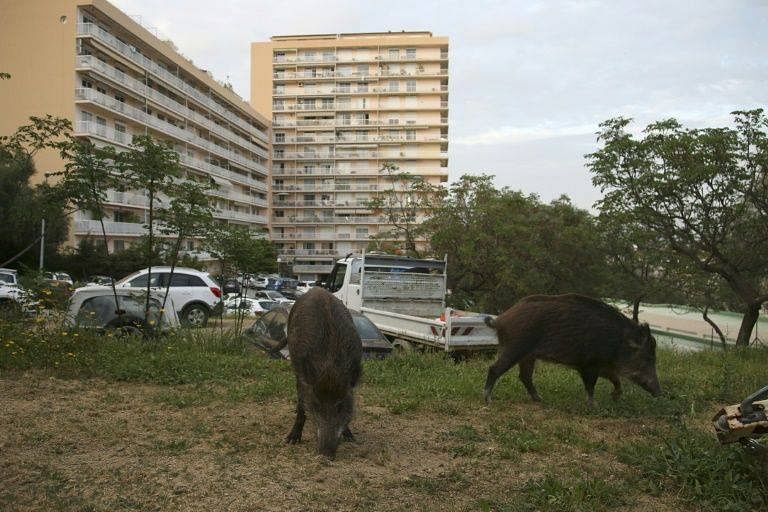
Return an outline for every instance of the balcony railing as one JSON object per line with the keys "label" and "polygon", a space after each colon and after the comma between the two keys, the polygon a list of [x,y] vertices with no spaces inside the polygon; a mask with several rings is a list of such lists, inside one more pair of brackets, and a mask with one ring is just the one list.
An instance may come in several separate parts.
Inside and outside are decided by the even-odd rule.
{"label": "balcony railing", "polygon": [[[417,55],[411,54],[406,54],[390,55],[386,53],[381,54],[373,54],[366,56],[359,55],[347,57],[337,55],[331,56],[312,56],[298,55],[289,57],[287,56],[273,56],[273,62],[278,64],[287,63],[294,63],[298,64],[309,63],[361,63],[384,62],[399,62],[404,61],[406,62],[415,61],[427,62],[439,60],[431,56],[426,56],[422,53]],[[443,60],[448,58],[447,52],[441,52],[439,59]]]}
{"label": "balcony railing", "polygon": [[277,224],[386,224],[390,222],[387,216],[341,216],[337,215],[335,216],[290,216],[282,217],[272,216],[272,223]]}
{"label": "balcony railing", "polygon": [[121,41],[113,35],[92,23],[77,23],[77,36],[91,36],[123,56],[157,76],[178,90],[183,92],[216,113],[236,124],[249,133],[265,141],[268,139],[265,133],[234,114],[196,88],[185,82],[139,52],[136,48]]}
{"label": "balcony railing", "polygon": [[263,157],[268,159],[268,152],[227,129],[213,122],[209,119],[149,87],[143,83],[108,65],[91,55],[78,55],[77,60],[77,67],[84,69],[95,70],[100,74],[122,85],[140,95],[149,98],[179,115],[193,121],[208,130]]}
{"label": "balcony railing", "polygon": [[[104,223],[105,230],[108,236],[121,235],[136,236],[145,235],[147,231],[143,224],[139,223],[118,222],[105,220]],[[101,223],[97,220],[75,220],[75,235],[102,235]]]}
{"label": "balcony railing", "polygon": [[[344,255],[339,253],[336,249],[305,249],[301,248],[293,249],[287,249],[283,248],[278,251],[280,255],[293,256],[310,256],[333,257],[343,257]],[[275,237],[281,235],[273,234],[271,238],[276,239]]]}
{"label": "balcony railing", "polygon": [[128,192],[121,192],[113,190],[108,190],[106,194],[106,203],[132,206],[147,207],[149,206],[149,200],[145,195]]}
{"label": "balcony railing", "polygon": [[324,265],[314,264],[316,265],[306,265],[294,264],[292,267],[293,272],[298,274],[305,273],[327,273],[331,271],[333,266],[333,262],[332,261]]}
{"label": "balcony railing", "polygon": [[251,169],[267,174],[267,170],[263,165],[198,136],[191,132],[159,119],[112,97],[90,88],[76,88],[75,93],[76,99],[92,102],[131,119],[137,123],[150,126],[170,136],[180,139]]}
{"label": "balcony railing", "polygon": [[266,224],[267,222],[266,216],[248,213],[249,212],[241,212],[230,210],[218,210],[213,213],[214,218],[218,218],[232,220],[236,220],[245,222],[262,224]]}

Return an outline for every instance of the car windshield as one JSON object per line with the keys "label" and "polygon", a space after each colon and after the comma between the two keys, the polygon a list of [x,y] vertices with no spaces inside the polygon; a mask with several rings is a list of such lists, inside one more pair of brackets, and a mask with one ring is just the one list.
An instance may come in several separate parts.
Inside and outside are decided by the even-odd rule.
{"label": "car windshield", "polygon": [[0,283],[7,283],[11,284],[15,283],[15,280],[13,275],[5,273],[0,273]]}
{"label": "car windshield", "polygon": [[367,317],[360,315],[353,315],[353,320],[357,331],[361,339],[380,339],[381,335],[376,327]]}

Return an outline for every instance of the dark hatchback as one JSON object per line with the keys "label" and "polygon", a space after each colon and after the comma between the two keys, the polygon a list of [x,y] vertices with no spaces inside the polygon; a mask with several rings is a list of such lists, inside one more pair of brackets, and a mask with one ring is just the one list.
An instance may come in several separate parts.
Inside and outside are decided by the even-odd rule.
{"label": "dark hatchback", "polygon": [[[285,306],[281,306],[263,314],[250,326],[243,332],[247,339],[257,347],[265,351],[275,358],[289,358],[288,350],[284,347],[287,334],[287,326],[290,308]],[[385,358],[392,352],[393,346],[375,325],[361,313],[350,311],[357,331],[361,338],[364,358]]]}

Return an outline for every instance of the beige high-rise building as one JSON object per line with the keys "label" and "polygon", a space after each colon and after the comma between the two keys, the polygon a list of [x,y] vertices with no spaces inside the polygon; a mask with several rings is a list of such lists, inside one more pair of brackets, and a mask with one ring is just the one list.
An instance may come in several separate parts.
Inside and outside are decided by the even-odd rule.
{"label": "beige high-rise building", "polygon": [[330,271],[333,261],[350,253],[359,253],[371,245],[371,237],[390,229],[385,216],[366,207],[369,200],[392,186],[393,181],[383,169],[386,164],[395,164],[401,171],[421,176],[431,184],[447,182],[448,134],[448,38],[434,36],[429,32],[387,32],[338,34],[275,36],[268,42],[253,43],[251,49],[251,104],[257,111],[272,115],[273,131],[273,162],[270,189],[271,214],[269,221],[271,237],[279,246],[280,259],[291,263],[292,272],[303,279],[317,278]]}
{"label": "beige high-rise building", "polygon": [[[254,231],[265,231],[268,220],[268,173],[271,151],[269,121],[233,92],[231,86],[218,81],[179,52],[172,42],[162,40],[105,0],[3,0],[0,9],[0,71],[10,73],[12,79],[0,81],[0,134],[9,134],[28,121],[29,116],[50,114],[72,120],[75,136],[125,149],[135,134],[148,134],[171,143],[178,153],[186,176],[215,182],[219,189],[212,193],[218,211],[214,216],[222,222],[244,225]],[[129,192],[109,192],[106,225],[111,250],[122,250],[143,234],[148,201],[141,189]],[[101,233],[99,224],[89,212],[77,212],[72,227],[71,243]],[[36,158],[37,174],[33,180],[40,181],[45,172],[62,169],[63,163],[56,153],[48,150]],[[207,255],[199,251],[199,241],[187,240],[185,248],[205,259]]]}

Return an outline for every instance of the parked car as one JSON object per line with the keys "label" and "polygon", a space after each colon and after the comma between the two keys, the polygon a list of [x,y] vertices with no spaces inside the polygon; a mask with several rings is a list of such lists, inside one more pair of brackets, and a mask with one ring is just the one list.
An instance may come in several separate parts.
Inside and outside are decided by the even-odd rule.
{"label": "parked car", "polygon": [[69,274],[62,272],[46,272],[42,275],[46,281],[61,281],[67,283],[71,286],[74,285],[74,282]]}
{"label": "parked car", "polygon": [[277,291],[271,290],[263,290],[261,291],[256,291],[254,294],[254,298],[261,299],[269,300],[281,303],[292,303],[293,301],[285,296],[281,293]]}
{"label": "parked car", "polygon": [[[149,318],[145,317],[146,293],[133,288],[117,288],[113,291],[112,286],[89,286],[79,288],[71,295],[67,311],[67,322],[73,326],[108,331],[112,330],[120,334],[139,334],[150,328],[165,331],[179,326],[179,320],[174,307],[161,308],[165,294],[160,291],[151,290],[150,296]],[[115,304],[115,292],[117,296],[119,310]]]}
{"label": "parked car", "polygon": [[0,309],[5,310],[22,310],[31,311],[36,304],[28,291],[21,287],[18,281],[18,272],[14,269],[0,268]]}
{"label": "parked car", "polygon": [[302,295],[308,291],[312,287],[316,285],[316,281],[298,281],[296,287],[296,295],[298,296]]}
{"label": "parked car", "polygon": [[88,277],[84,286],[111,286],[112,284],[113,278],[106,276],[98,275],[94,275]]}
{"label": "parked car", "polygon": [[241,290],[241,286],[239,281],[235,278],[228,278],[223,280],[222,285],[222,290],[224,294],[234,293],[235,294],[239,294]]}
{"label": "parked car", "polygon": [[[199,271],[191,268],[176,267],[170,281],[169,296],[178,314],[182,325],[197,327],[204,327],[207,323],[209,317],[220,310],[222,293],[220,286],[214,281],[208,273]],[[170,272],[170,267],[153,267],[150,279],[148,275],[148,269],[143,269],[124,278],[116,283],[116,287],[146,289],[148,280],[152,289],[159,290],[164,290],[169,280]]]}
{"label": "parked car", "polygon": [[286,297],[294,300],[297,296],[297,285],[299,281],[295,279],[289,278],[278,277],[276,278],[269,278],[266,290],[271,290],[278,291]]}
{"label": "parked car", "polygon": [[[279,306],[257,318],[252,325],[245,329],[244,334],[254,345],[270,354],[271,357],[282,358],[289,358],[288,347],[284,347],[287,334],[287,326],[290,309],[288,306]],[[350,311],[356,329],[361,338],[364,358],[386,358],[392,351],[394,347],[375,325],[362,313]]]}
{"label": "parked car", "polygon": [[252,277],[249,281],[249,287],[257,289],[266,289],[269,282],[269,278],[274,276],[268,276],[259,274],[260,275]]}
{"label": "parked car", "polygon": [[238,296],[224,301],[224,316],[236,316],[239,314],[243,314],[246,316],[256,316],[271,310],[279,303],[268,300],[260,300],[240,297]]}

